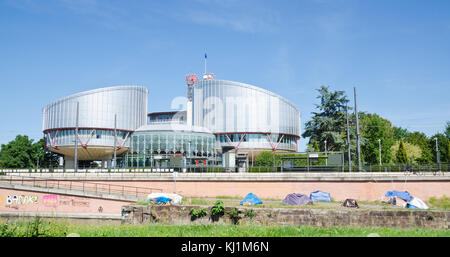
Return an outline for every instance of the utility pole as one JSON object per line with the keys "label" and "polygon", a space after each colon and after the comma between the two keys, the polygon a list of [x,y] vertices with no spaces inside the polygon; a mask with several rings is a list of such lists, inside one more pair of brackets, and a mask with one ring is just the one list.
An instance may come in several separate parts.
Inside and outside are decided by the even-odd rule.
{"label": "utility pole", "polygon": [[379,164],[381,167],[382,163],[381,150],[381,139],[378,139],[379,145]]}
{"label": "utility pole", "polygon": [[116,122],[117,114],[115,114],[114,123],[114,163],[113,161],[114,168],[114,172],[116,172],[117,155],[116,154],[117,151],[116,150],[117,134],[117,126]]}
{"label": "utility pole", "polygon": [[77,172],[78,172],[78,137],[77,139],[78,135],[79,117],[79,102],[77,102],[76,116],[76,120],[75,137],[75,149],[74,166],[74,171]]}
{"label": "utility pole", "polygon": [[346,107],[346,115],[347,131],[347,138],[348,148],[347,146],[348,154],[349,171],[350,172],[352,171],[351,156],[351,150],[350,135],[348,114],[348,104]]}
{"label": "utility pole", "polygon": [[355,107],[356,125],[357,149],[358,167],[358,171],[362,171],[360,153],[360,141],[359,124],[359,116],[357,108],[357,100],[356,87],[354,87],[354,97]]}

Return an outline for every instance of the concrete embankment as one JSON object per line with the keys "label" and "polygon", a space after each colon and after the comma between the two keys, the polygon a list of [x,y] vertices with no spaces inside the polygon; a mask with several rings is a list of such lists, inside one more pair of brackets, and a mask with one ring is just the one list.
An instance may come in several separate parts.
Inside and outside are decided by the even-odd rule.
{"label": "concrete embankment", "polygon": [[[251,191],[262,198],[283,199],[288,193],[301,193],[309,195],[309,193],[318,190],[329,192],[334,200],[344,200],[348,198],[367,201],[380,200],[386,191],[391,190],[409,191],[413,196],[426,200],[432,197],[450,196],[450,174],[444,173],[424,173],[420,175],[410,173],[396,172],[390,173],[378,172],[328,173],[324,172],[308,173],[177,173],[176,177],[171,173],[145,173],[141,172],[119,173],[53,173],[20,173],[24,180],[36,177],[42,180],[63,181],[85,181],[99,183],[105,183],[118,186],[132,186],[142,188],[154,188],[159,189],[163,192],[175,192],[184,196],[195,197],[237,196],[243,197]],[[5,175],[6,180],[9,175]]]}

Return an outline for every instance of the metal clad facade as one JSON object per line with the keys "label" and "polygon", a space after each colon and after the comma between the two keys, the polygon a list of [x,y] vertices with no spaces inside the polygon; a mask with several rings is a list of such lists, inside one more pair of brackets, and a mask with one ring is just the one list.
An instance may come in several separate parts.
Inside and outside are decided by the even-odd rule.
{"label": "metal clad facade", "polygon": [[[229,138],[234,142],[239,141],[243,135],[249,133],[242,141],[242,147],[257,148],[271,148],[271,144],[266,137],[268,133],[273,139],[274,143],[280,142],[280,149],[289,150],[295,150],[296,142],[300,136],[300,115],[298,109],[290,102],[284,98],[269,91],[247,84],[232,81],[207,79],[199,81],[194,85],[193,98],[193,125],[208,128],[215,134],[227,134],[228,138],[232,134],[241,133],[235,138]],[[219,140],[223,143],[230,139],[226,138]],[[282,138],[277,135],[286,135]]]}
{"label": "metal clad facade", "polygon": [[115,114],[117,114],[117,123],[118,137],[123,139],[128,131],[133,131],[146,123],[147,109],[148,89],[140,86],[115,86],[87,91],[68,96],[49,104],[43,108],[43,130],[47,138],[47,145],[50,145],[49,136],[56,139],[56,145],[72,145],[76,137],[74,131],[76,124],[76,115],[77,101],[79,104],[79,121],[78,126],[80,129],[79,134],[83,141],[89,139],[89,145],[96,145],[111,146],[115,143],[113,135]]}

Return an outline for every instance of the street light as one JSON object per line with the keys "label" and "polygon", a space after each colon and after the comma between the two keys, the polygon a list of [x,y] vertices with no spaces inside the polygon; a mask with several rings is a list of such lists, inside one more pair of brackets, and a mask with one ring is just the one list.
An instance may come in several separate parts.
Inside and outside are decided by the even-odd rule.
{"label": "street light", "polygon": [[439,165],[439,154],[438,143],[438,139],[439,138],[435,137],[436,145],[436,160],[438,168],[438,169],[440,168]]}
{"label": "street light", "polygon": [[382,163],[381,150],[381,139],[378,139],[379,145],[379,164],[381,167]]}
{"label": "street light", "polygon": [[[324,141],[325,145],[325,152],[326,158],[327,156],[327,140]],[[327,158],[326,159],[326,167],[327,165]]]}

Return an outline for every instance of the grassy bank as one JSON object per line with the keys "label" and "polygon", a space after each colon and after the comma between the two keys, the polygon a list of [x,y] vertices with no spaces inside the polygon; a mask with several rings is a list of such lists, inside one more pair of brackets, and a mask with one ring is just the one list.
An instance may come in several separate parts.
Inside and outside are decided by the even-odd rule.
{"label": "grassy bank", "polygon": [[301,226],[257,226],[245,225],[241,226],[231,225],[162,225],[158,224],[136,225],[123,224],[119,225],[72,224],[68,222],[60,221],[52,221],[36,218],[35,220],[26,222],[6,222],[0,223],[0,237],[65,237],[70,234],[75,233],[83,237],[365,237],[372,233],[376,233],[382,237],[450,237],[450,230],[419,229],[377,228],[353,227],[337,227],[325,228]]}

